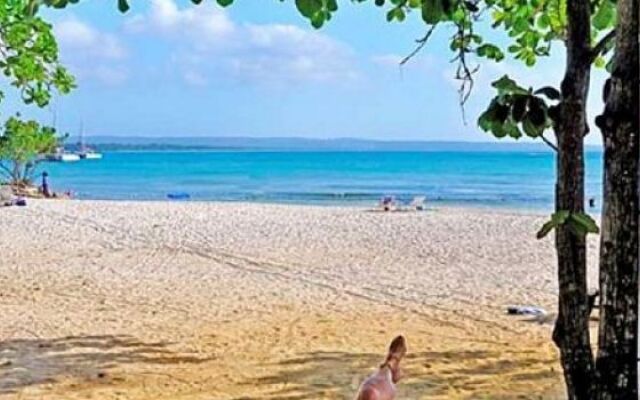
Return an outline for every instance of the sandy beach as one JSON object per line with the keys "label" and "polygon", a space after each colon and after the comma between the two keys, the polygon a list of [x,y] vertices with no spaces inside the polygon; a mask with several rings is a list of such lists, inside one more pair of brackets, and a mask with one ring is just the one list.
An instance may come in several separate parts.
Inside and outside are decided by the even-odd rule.
{"label": "sandy beach", "polygon": [[[28,207],[0,209],[0,399],[230,399],[351,399],[361,379],[376,367],[393,335],[405,334],[410,350],[405,365],[407,378],[399,384],[400,399],[467,399],[562,398],[562,384],[556,350],[550,340],[552,326],[505,315],[507,304],[534,304],[555,312],[556,282],[552,236],[538,242],[534,235],[546,216],[528,213],[475,209],[441,208],[424,212],[380,213],[354,207],[323,207],[233,203],[106,202],[98,201],[31,201]],[[595,258],[590,257],[591,278],[595,285]],[[596,240],[589,242],[590,255],[596,254]]]}

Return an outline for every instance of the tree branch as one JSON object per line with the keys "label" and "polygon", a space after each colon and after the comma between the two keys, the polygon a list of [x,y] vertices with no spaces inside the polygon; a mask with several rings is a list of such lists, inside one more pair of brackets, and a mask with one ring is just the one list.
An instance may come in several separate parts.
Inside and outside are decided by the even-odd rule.
{"label": "tree branch", "polygon": [[597,57],[604,53],[609,45],[615,38],[616,34],[616,30],[614,29],[609,32],[592,48],[591,53],[591,62],[594,62]]}
{"label": "tree branch", "polygon": [[409,54],[400,61],[400,66],[404,65],[418,53],[419,53],[426,44],[437,26],[435,23],[427,32],[424,37],[416,40],[417,45],[415,49]]}
{"label": "tree branch", "polygon": [[[473,76],[479,69],[479,65],[472,67],[468,66],[467,53],[471,53],[471,51],[465,43],[467,37],[473,36],[473,26],[465,27],[464,21],[457,25],[457,31],[452,40],[459,40],[461,44],[459,47],[457,54],[450,62],[457,62],[457,66],[455,79],[461,82],[458,90],[459,98],[459,105],[461,109],[463,122],[466,126],[467,123],[465,109],[465,105],[471,94],[475,83]],[[465,11],[465,18],[469,18],[469,13]],[[468,28],[468,32],[464,30]]]}
{"label": "tree branch", "polygon": [[542,134],[541,133],[540,137],[545,144],[546,144],[555,151],[557,152],[558,151],[558,147],[552,142]]}

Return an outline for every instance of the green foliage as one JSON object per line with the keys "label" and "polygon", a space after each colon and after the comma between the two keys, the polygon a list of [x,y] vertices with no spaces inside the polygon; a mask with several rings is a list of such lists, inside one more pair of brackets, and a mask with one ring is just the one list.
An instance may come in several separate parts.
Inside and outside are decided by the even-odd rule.
{"label": "green foliage", "polygon": [[[78,3],[80,0],[39,0],[50,6],[57,8],[64,8],[71,4]],[[130,0],[117,0],[117,6],[120,12],[126,13],[130,8]],[[223,7],[230,6],[234,0],[215,0],[217,4]],[[189,0],[194,4],[199,4],[203,2],[203,0]],[[330,0],[336,5],[333,11],[337,10],[336,0]],[[310,16],[306,18],[311,18]]]}
{"label": "green foliage", "polygon": [[58,139],[53,128],[42,126],[35,121],[24,121],[16,117],[11,117],[6,122],[0,140],[0,172],[13,184],[28,184],[35,166],[45,155],[53,153],[56,149],[59,143]]}
{"label": "green foliage", "polygon": [[[64,94],[69,93],[75,86],[75,80],[60,63],[58,57],[58,48],[51,25],[36,15],[41,5],[62,8],[79,0],[4,0],[0,6],[0,69],[8,81],[9,85],[16,88],[24,104],[34,104],[40,108],[49,104],[54,91]],[[12,184],[27,184],[34,167],[44,155],[54,151],[58,143],[54,129],[42,126],[35,121],[24,121],[16,117],[11,117],[6,122],[0,138],[0,171]],[[0,100],[4,98],[4,92],[0,91]]]}
{"label": "green foliage", "polygon": [[615,6],[612,2],[608,1],[602,1],[598,7],[595,13],[592,18],[592,26],[597,30],[602,31],[610,28],[615,26],[616,18],[616,10]]}
{"label": "green foliage", "polygon": [[488,108],[478,119],[478,124],[483,130],[492,133],[496,138],[509,137],[518,139],[525,135],[532,138],[539,138],[547,128],[551,126],[553,121],[550,115],[550,108],[543,96],[552,101],[560,100],[560,93],[552,87],[544,87],[535,91],[531,88],[527,89],[521,87],[506,75],[491,84],[498,91],[498,95],[492,100]]}
{"label": "green foliage", "polygon": [[[443,23],[452,24],[458,28],[459,34],[452,36],[451,50],[475,54],[480,57],[498,61],[504,60],[504,52],[496,43],[486,43],[483,37],[474,33],[473,27],[476,22],[482,20],[485,14],[489,13],[493,28],[502,28],[514,42],[506,49],[517,59],[530,66],[534,64],[539,56],[548,56],[550,49],[550,43],[554,40],[564,40],[567,22],[566,13],[566,0],[392,0],[375,0],[375,5],[381,7],[388,6],[386,13],[386,20],[402,22],[411,13],[417,14],[427,26]],[[296,0],[296,5],[301,15],[308,19],[314,27],[321,27],[337,9],[335,2],[326,0]],[[352,0],[362,3],[370,0]]]}
{"label": "green foliage", "polygon": [[556,229],[561,226],[566,225],[571,231],[573,233],[579,237],[585,237],[588,233],[599,234],[599,229],[595,221],[588,214],[582,213],[571,212],[564,210],[555,212],[551,215],[551,219],[544,224],[538,232],[536,236],[539,240],[543,238],[554,229]]}
{"label": "green foliage", "polygon": [[[17,88],[23,101],[27,104],[34,104],[40,107],[44,107],[50,102],[53,90],[66,94],[75,87],[74,79],[58,61],[58,47],[50,24],[35,15],[38,9],[39,2],[22,0],[6,0],[0,8],[0,69],[8,79],[11,86]],[[4,97],[4,93],[0,92],[0,99]]]}

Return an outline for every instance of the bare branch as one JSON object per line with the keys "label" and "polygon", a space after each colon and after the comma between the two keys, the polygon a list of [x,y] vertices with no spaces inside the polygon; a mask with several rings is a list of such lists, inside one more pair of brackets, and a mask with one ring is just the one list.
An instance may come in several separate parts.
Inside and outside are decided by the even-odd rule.
{"label": "bare branch", "polygon": [[609,32],[592,48],[591,53],[591,62],[594,62],[596,58],[605,52],[607,48],[615,38],[616,34],[616,30],[614,29]]}
{"label": "bare branch", "polygon": [[[461,44],[457,54],[450,62],[458,62],[455,79],[461,82],[458,90],[459,98],[459,105],[461,109],[463,121],[465,125],[467,124],[465,109],[465,105],[471,94],[475,83],[473,75],[479,70],[479,64],[472,67],[468,65],[467,54],[473,52],[465,45],[466,37],[473,35],[473,27],[468,28],[468,32],[465,31],[465,22],[463,21],[457,25],[457,30],[453,40],[459,39]],[[466,13],[466,18],[468,18],[470,14]]]}
{"label": "bare branch", "polygon": [[544,143],[548,145],[550,147],[555,151],[557,152],[558,150],[557,146],[542,134],[541,133],[540,137]]}
{"label": "bare branch", "polygon": [[437,26],[435,23],[427,32],[422,38],[416,40],[417,45],[415,49],[409,54],[400,61],[400,66],[403,66],[405,64],[423,49],[432,34]]}

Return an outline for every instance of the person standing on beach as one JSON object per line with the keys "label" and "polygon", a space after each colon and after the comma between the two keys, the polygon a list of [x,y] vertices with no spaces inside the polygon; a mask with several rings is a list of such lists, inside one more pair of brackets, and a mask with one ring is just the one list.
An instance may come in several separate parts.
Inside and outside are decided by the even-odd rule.
{"label": "person standing on beach", "polygon": [[46,198],[47,198],[51,197],[51,193],[49,189],[48,180],[48,174],[45,170],[42,174],[42,180],[41,191]]}

